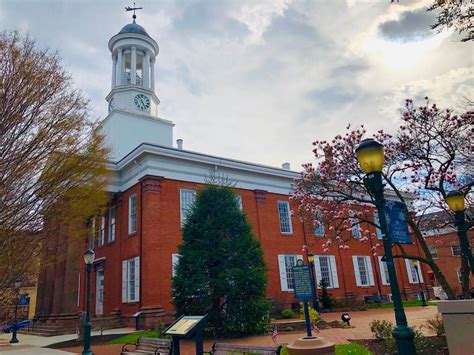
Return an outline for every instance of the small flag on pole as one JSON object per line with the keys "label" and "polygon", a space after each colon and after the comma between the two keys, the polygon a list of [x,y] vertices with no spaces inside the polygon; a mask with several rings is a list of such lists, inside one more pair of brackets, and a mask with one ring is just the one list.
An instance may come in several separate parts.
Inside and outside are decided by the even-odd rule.
{"label": "small flag on pole", "polygon": [[312,325],[312,330],[318,333],[320,330],[317,326],[315,322],[313,320]]}
{"label": "small flag on pole", "polygon": [[276,325],[274,325],[272,332],[272,339],[275,345],[279,345],[278,340],[278,333]]}

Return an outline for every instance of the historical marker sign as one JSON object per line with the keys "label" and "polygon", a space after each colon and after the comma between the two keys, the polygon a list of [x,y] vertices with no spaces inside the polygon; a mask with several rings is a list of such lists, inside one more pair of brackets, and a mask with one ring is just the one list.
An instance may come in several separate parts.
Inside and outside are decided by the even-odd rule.
{"label": "historical marker sign", "polygon": [[297,265],[292,268],[294,284],[294,292],[297,299],[303,302],[311,301],[314,300],[314,294],[313,283],[311,279],[311,275],[309,266],[305,265]]}
{"label": "historical marker sign", "polygon": [[412,239],[408,227],[405,214],[405,206],[402,202],[390,200],[387,200],[384,208],[388,226],[389,230],[391,233],[391,241],[394,243],[412,244]]}

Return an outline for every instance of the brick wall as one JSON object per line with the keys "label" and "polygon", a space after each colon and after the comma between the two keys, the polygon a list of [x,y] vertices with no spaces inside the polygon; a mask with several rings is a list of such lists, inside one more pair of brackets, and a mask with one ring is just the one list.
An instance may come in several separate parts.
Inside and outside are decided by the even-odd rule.
{"label": "brick wall", "polygon": [[[178,252],[178,246],[181,242],[180,211],[180,189],[199,189],[204,186],[200,184],[164,179],[159,177],[146,176],[135,186],[115,197],[116,213],[116,240],[112,243],[108,243],[108,228],[106,228],[105,245],[101,247],[95,246],[96,258],[101,261],[94,268],[104,268],[104,315],[118,308],[123,316],[129,316],[144,307],[162,307],[169,312],[173,310],[171,292],[172,254]],[[322,248],[323,238],[314,236],[312,224],[303,224],[297,217],[292,217],[292,233],[288,235],[280,232],[278,200],[288,201],[288,196],[258,191],[237,189],[237,193],[242,197],[243,208],[257,238],[262,244],[265,260],[268,266],[268,297],[275,299],[283,307],[289,307],[295,300],[293,293],[281,291],[278,255],[287,254],[303,255],[302,246],[307,245],[314,254],[324,254]],[[380,270],[377,257],[372,255],[370,244],[352,241],[349,249],[331,248],[326,254],[335,256],[340,287],[329,292],[335,297],[343,297],[347,295],[370,296],[379,291],[386,296],[390,293],[389,286],[382,285],[380,279]],[[140,292],[140,302],[122,303],[122,261],[140,256],[141,271]],[[352,260],[352,255],[370,256],[374,273],[375,286],[357,288]],[[406,290],[405,297],[409,299],[413,298],[419,287],[409,283],[405,264],[403,260],[396,260],[397,270],[401,290]],[[128,232],[128,220],[129,198],[133,194],[137,194],[137,232],[131,235]],[[92,310],[95,315],[95,277],[93,272],[92,279]],[[406,247],[408,253],[418,253],[416,244]],[[85,277],[83,279],[81,303],[84,303]],[[383,255],[383,250],[381,246],[377,248],[378,255]],[[422,266],[425,281],[427,279],[426,268]],[[106,226],[108,226],[108,214],[106,214]],[[361,228],[374,228],[367,225]]]}

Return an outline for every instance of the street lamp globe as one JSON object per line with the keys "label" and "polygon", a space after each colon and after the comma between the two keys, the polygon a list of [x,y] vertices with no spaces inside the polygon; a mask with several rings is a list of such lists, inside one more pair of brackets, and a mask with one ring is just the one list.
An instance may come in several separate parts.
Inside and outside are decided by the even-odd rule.
{"label": "street lamp globe", "polygon": [[458,191],[452,191],[448,193],[447,194],[445,200],[449,207],[453,212],[459,212],[464,211],[465,207],[465,200],[464,195],[462,192]]}
{"label": "street lamp globe", "polygon": [[419,268],[419,261],[415,260],[414,262],[413,260],[413,267],[417,269]]}
{"label": "street lamp globe", "polygon": [[314,254],[312,253],[308,253],[307,258],[308,256],[308,261],[309,263],[313,263],[314,261]]}
{"label": "street lamp globe", "polygon": [[94,262],[95,254],[93,250],[92,249],[88,249],[84,254],[84,260],[86,265],[90,265]]}
{"label": "street lamp globe", "polygon": [[384,154],[383,145],[372,138],[368,138],[363,140],[355,150],[357,160],[361,168],[365,174],[370,174],[376,172],[381,172],[383,168],[384,162]]}

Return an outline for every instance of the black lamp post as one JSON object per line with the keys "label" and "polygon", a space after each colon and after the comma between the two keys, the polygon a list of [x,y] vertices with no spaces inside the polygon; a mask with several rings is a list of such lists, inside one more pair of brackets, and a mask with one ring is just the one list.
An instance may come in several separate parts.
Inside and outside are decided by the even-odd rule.
{"label": "black lamp post", "polygon": [[[455,223],[458,229],[458,234],[460,241],[461,255],[467,259],[470,265],[471,272],[474,273],[474,262],[473,257],[469,243],[467,235],[467,228],[465,220],[465,201],[464,194],[460,191],[450,191],[446,196],[445,200],[448,205],[455,215]],[[469,270],[462,270],[466,273],[469,273]]]}
{"label": "black lamp post", "polygon": [[320,305],[317,292],[317,284],[315,276],[314,259],[314,254],[312,253],[308,253],[307,256],[310,267],[311,276],[311,280],[313,284],[313,288],[315,293],[314,298],[314,307],[315,309],[319,314],[320,310]]}
{"label": "black lamp post", "polygon": [[82,354],[85,355],[94,355],[90,347],[91,341],[91,332],[90,309],[90,285],[91,281],[90,279],[91,267],[94,260],[95,254],[92,249],[88,249],[84,255],[84,259],[86,267],[87,278],[86,299],[86,312],[84,324],[84,341],[83,339],[84,348]]}
{"label": "black lamp post", "polygon": [[15,344],[13,343],[18,343],[19,341],[17,338],[17,314],[19,299],[19,287],[21,286],[21,282],[17,281],[15,283],[16,294],[17,293],[15,304],[14,319],[12,330],[12,337],[9,343]]}
{"label": "black lamp post", "polygon": [[426,299],[423,291],[420,277],[419,272],[419,262],[417,261],[413,261],[413,266],[415,269],[420,289],[420,295],[422,303],[422,306],[427,306]]}
{"label": "black lamp post", "polygon": [[386,260],[395,312],[396,326],[393,332],[393,335],[396,341],[399,354],[408,355],[415,355],[414,332],[408,325],[402,301],[393,258],[391,237],[384,210],[385,201],[383,192],[382,173],[384,162],[384,154],[383,145],[373,139],[369,138],[362,141],[356,149],[356,157],[361,168],[366,175],[364,178],[364,184],[369,192],[373,195],[378,213],[381,230],[383,234],[383,241]]}

